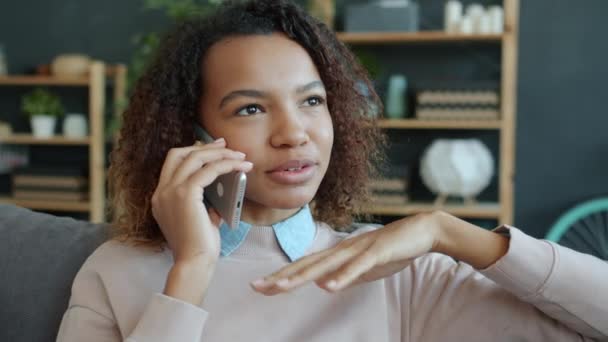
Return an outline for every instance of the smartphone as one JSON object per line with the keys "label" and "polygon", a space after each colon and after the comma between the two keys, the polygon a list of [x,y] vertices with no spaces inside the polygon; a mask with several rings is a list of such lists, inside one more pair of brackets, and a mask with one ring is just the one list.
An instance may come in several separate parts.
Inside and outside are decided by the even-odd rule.
{"label": "smartphone", "polygon": [[[230,173],[218,176],[215,181],[204,189],[204,200],[218,211],[222,218],[230,228],[234,229],[238,227],[240,219],[246,185],[247,178],[245,173],[241,171],[235,171]],[[203,129],[200,125],[195,124],[195,133],[198,139],[204,143],[212,143],[215,139],[210,136],[208,132]]]}

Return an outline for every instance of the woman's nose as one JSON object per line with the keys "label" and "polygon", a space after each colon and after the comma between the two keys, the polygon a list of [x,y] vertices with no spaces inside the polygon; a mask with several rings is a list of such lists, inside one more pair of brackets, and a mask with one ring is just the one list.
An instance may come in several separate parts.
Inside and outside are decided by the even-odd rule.
{"label": "woman's nose", "polygon": [[310,138],[307,131],[308,125],[303,121],[305,121],[301,114],[296,110],[288,110],[278,113],[272,118],[273,122],[273,133],[271,137],[271,144],[275,147],[296,147],[304,145],[309,142]]}

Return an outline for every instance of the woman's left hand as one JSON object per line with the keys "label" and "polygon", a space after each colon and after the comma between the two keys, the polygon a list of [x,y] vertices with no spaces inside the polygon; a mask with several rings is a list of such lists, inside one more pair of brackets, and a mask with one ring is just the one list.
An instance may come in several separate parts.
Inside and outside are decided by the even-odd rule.
{"label": "woman's left hand", "polygon": [[274,295],[292,290],[311,281],[315,281],[318,286],[330,292],[335,292],[360,283],[372,281],[389,276],[404,269],[414,259],[433,250],[438,240],[438,225],[434,219],[435,214],[423,214],[398,220],[378,229],[342,241],[332,248],[309,255],[287,266],[275,273],[262,279],[252,282],[252,286],[256,291],[266,295]]}
{"label": "woman's left hand", "polygon": [[360,283],[372,281],[389,276],[400,271],[410,264],[412,260],[429,252],[441,253],[466,263],[477,269],[487,268],[505,255],[509,248],[509,238],[474,225],[441,211],[404,218],[378,229],[344,240],[331,248],[305,257],[262,279],[252,282],[254,290],[266,295],[273,295],[292,290],[310,281],[316,282],[319,287],[331,292],[335,292]]}

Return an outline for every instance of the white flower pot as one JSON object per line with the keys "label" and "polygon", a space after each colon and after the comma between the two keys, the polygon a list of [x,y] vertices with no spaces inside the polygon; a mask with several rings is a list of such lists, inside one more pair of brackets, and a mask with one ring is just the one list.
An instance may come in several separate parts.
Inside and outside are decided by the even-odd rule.
{"label": "white flower pot", "polygon": [[33,135],[38,138],[48,138],[53,136],[54,134],[56,123],[56,117],[47,115],[35,115],[30,118],[32,129]]}

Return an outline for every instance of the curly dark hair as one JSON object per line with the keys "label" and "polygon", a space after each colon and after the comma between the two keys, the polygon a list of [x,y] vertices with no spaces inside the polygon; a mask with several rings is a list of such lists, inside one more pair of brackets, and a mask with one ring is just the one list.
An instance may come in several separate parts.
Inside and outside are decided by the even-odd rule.
{"label": "curly dark hair", "polygon": [[181,23],[165,37],[154,60],[137,83],[124,116],[117,148],[112,152],[109,176],[111,203],[115,229],[121,236],[145,242],[162,243],[164,238],[151,210],[151,198],[155,190],[166,154],[172,148],[192,145],[195,141],[193,125],[198,116],[198,105],[202,92],[202,61],[212,45],[228,36],[241,35],[265,35],[279,32],[301,45],[309,54],[318,70],[327,92],[329,109],[334,125],[334,141],[331,160],[326,174],[311,204],[315,219],[325,222],[338,229],[348,226],[368,199],[367,182],[383,157],[383,146],[386,140],[370,111],[382,112],[382,106],[365,70],[350,51],[327,26],[311,16],[297,5],[285,0],[249,0],[245,1],[230,1],[220,6],[212,15]]}

